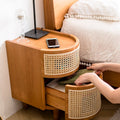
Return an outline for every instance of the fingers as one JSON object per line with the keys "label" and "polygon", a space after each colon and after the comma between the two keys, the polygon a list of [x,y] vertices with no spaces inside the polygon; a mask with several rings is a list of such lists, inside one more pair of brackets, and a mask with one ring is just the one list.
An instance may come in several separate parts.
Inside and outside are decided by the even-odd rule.
{"label": "fingers", "polygon": [[103,71],[98,69],[94,66],[96,65],[91,65],[93,66],[87,67],[88,70],[91,69],[95,70],[95,73],[98,75],[102,74],[100,73]]}
{"label": "fingers", "polygon": [[101,71],[95,71],[96,74],[99,75],[103,72]]}
{"label": "fingers", "polygon": [[78,86],[83,84],[77,79],[74,83]]}
{"label": "fingers", "polygon": [[73,82],[77,85],[82,84],[79,82],[80,76]]}
{"label": "fingers", "polygon": [[81,80],[81,76],[79,76],[75,81],[74,83],[79,86],[80,85],[82,84]]}
{"label": "fingers", "polygon": [[95,67],[94,64],[86,68],[89,70],[89,69],[93,69],[94,71]]}
{"label": "fingers", "polygon": [[89,73],[85,73],[85,74],[79,76],[74,83],[77,85],[83,85],[81,84],[85,83],[89,81],[88,79]]}
{"label": "fingers", "polygon": [[88,70],[93,68],[90,66],[86,68],[88,69]]}
{"label": "fingers", "polygon": [[90,65],[92,66],[87,67],[87,69],[100,70],[101,69],[101,65],[98,63],[94,64]]}

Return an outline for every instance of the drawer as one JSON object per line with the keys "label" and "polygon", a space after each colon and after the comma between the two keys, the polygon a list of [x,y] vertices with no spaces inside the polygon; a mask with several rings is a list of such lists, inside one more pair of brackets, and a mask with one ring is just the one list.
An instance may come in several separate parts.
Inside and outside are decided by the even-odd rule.
{"label": "drawer", "polygon": [[47,104],[61,110],[65,111],[65,104],[66,100],[65,102],[66,94],[65,93],[57,90],[53,88],[47,87],[46,88],[46,104]]}
{"label": "drawer", "polygon": [[[100,93],[97,89],[92,83],[86,84],[80,85],[82,86],[70,85],[62,85],[58,84],[58,80],[60,79],[56,79],[47,84],[46,89],[46,104],[53,107],[57,108],[57,109],[65,111],[65,114],[66,118],[69,118],[69,120],[75,119],[73,120],[81,119],[79,120],[88,118],[90,119],[94,117],[97,114],[101,107],[101,98]],[[102,74],[98,77],[102,78]]]}
{"label": "drawer", "polygon": [[80,120],[84,118],[84,119],[87,118],[91,119],[92,118],[97,114],[101,107],[101,99],[99,91],[94,86],[91,82],[90,84],[81,86],[70,85],[66,85],[65,88],[65,92],[59,91],[59,90],[54,88],[46,87],[46,104],[47,104],[60,110],[66,111],[65,112],[65,116],[70,120],[74,119],[75,120],[80,119]]}

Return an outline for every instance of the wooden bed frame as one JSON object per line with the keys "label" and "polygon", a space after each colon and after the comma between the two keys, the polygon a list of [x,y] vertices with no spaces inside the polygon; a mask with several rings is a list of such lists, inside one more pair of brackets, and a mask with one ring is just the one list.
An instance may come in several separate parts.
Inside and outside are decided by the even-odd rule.
{"label": "wooden bed frame", "polygon": [[[44,8],[45,24],[45,28],[54,30],[58,30],[61,29],[63,20],[64,18],[64,16],[67,12],[69,8],[73,3],[77,1],[78,0],[44,0]],[[118,73],[107,71],[108,72],[104,72],[104,74],[103,79],[111,85],[117,87],[119,87],[120,85],[120,81],[119,83],[120,78],[120,74]]]}
{"label": "wooden bed frame", "polygon": [[62,23],[64,18],[64,16],[67,12],[69,8],[73,3],[77,1],[78,0],[44,0],[44,8],[45,24],[45,28],[54,30],[58,30],[62,27]]}

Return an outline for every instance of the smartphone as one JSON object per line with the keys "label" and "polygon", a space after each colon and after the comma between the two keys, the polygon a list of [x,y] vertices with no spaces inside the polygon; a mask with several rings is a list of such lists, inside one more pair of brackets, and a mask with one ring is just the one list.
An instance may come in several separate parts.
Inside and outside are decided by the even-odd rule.
{"label": "smartphone", "polygon": [[60,46],[57,38],[48,38],[50,39],[46,39],[47,44],[48,48],[59,48]]}

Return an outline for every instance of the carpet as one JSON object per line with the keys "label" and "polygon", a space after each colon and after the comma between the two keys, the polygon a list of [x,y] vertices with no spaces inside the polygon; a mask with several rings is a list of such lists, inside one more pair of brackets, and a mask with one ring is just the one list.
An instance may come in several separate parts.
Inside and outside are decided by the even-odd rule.
{"label": "carpet", "polygon": [[120,120],[120,107],[112,117],[110,120]]}

